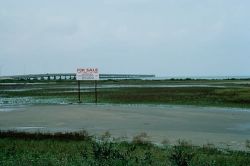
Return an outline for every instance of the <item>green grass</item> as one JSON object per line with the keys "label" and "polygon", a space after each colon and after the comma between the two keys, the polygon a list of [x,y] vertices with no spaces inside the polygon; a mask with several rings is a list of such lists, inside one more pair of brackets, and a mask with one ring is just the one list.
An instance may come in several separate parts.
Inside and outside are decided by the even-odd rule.
{"label": "green grass", "polygon": [[118,103],[131,103],[154,104],[179,104],[192,105],[213,106],[218,106],[241,107],[250,107],[250,88],[246,88],[242,89],[238,88],[211,88],[203,87],[205,88],[193,87],[188,87],[186,88],[122,88],[114,90],[111,89],[109,90],[99,92],[99,99],[101,102]]}
{"label": "green grass", "polygon": [[142,134],[131,142],[121,141],[109,141],[109,139],[96,140],[85,132],[79,133],[59,133],[53,134],[43,133],[34,133],[14,132],[9,131],[5,132],[0,132],[0,165],[6,166],[27,165],[34,165],[38,166],[49,165],[125,165],[141,165],[145,166],[150,165],[179,165],[184,166],[188,165],[199,166],[210,165],[217,166],[244,166],[249,164],[250,160],[250,152],[224,150],[218,149],[212,146],[206,146],[200,147],[194,146],[184,141],[179,141],[178,145],[171,146],[167,145],[160,147],[154,145],[147,141],[138,141],[143,138],[143,134]]}
{"label": "green grass", "polygon": [[[106,80],[99,82],[99,85],[184,85],[209,85],[224,86],[222,87],[141,87],[119,88],[112,88],[98,89],[98,102],[103,103],[137,104],[175,104],[190,105],[211,106],[234,107],[243,107],[250,108],[250,88],[249,83],[246,83],[247,80],[163,80],[159,81],[141,80]],[[77,102],[77,86],[75,81],[56,81],[58,82],[50,81],[52,82],[46,81],[45,84],[36,84],[34,85],[30,84],[8,85],[0,85],[0,99],[2,97],[11,99],[17,97],[31,97],[37,99],[61,99],[67,102]],[[82,91],[81,95],[83,99],[83,102],[91,103],[95,101],[94,99],[94,83],[90,81],[82,82]],[[86,86],[93,87],[85,89]]]}

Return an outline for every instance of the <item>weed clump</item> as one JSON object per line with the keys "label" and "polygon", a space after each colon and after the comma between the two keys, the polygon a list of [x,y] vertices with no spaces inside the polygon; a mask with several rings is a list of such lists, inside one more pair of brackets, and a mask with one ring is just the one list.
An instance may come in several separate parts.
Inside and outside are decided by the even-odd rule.
{"label": "weed clump", "polygon": [[171,145],[170,144],[170,140],[169,139],[165,139],[163,140],[162,140],[161,144],[166,147],[167,146]]}
{"label": "weed clump", "polygon": [[186,166],[190,165],[201,166],[217,166],[225,165],[229,166],[242,165],[247,165],[250,161],[250,153],[242,151],[228,151],[219,150],[212,144],[208,144],[201,147],[194,146],[189,142],[179,140],[177,145],[171,146],[163,146],[161,147],[148,143],[149,139],[147,133],[142,133],[134,137],[132,142],[123,141],[119,142],[114,142],[109,132],[105,132],[103,135],[103,140],[97,140],[90,136],[84,131],[77,133],[59,133],[55,134],[49,133],[30,133],[10,131],[0,131],[0,165],[53,165],[57,166],[62,165],[124,165],[141,165],[145,166],[156,165]]}
{"label": "weed clump", "polygon": [[191,162],[191,161],[194,156],[193,150],[192,149],[192,145],[187,142],[188,141],[183,141],[179,140],[178,143],[178,145],[175,145],[171,150],[169,158],[171,162],[175,165],[180,166],[188,166]]}
{"label": "weed clump", "polygon": [[246,148],[250,149],[250,140],[246,140],[245,144]]}
{"label": "weed clump", "polygon": [[42,140],[46,139],[63,140],[90,140],[91,138],[87,131],[83,130],[75,132],[64,132],[48,133],[44,133],[40,132],[32,133],[18,131],[0,131],[0,138],[12,138],[17,139],[34,140]]}
{"label": "weed clump", "polygon": [[148,133],[143,132],[133,137],[132,143],[137,144],[146,145],[150,145],[151,143],[151,142],[148,135],[146,134]]}

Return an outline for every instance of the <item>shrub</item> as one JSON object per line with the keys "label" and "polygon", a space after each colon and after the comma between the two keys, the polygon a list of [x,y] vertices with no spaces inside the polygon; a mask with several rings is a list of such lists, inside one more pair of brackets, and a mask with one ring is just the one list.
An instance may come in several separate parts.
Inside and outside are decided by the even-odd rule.
{"label": "shrub", "polygon": [[194,156],[194,153],[192,149],[192,145],[187,142],[188,141],[183,141],[179,140],[178,143],[178,145],[175,145],[172,149],[170,153],[170,154],[169,158],[172,163],[173,164],[179,166],[188,166]]}
{"label": "shrub", "polygon": [[111,142],[106,142],[102,143],[93,143],[93,154],[95,159],[100,160],[112,160],[116,159],[123,160],[126,158],[120,153],[120,151],[114,147],[115,144]]}
{"label": "shrub", "polygon": [[160,143],[165,146],[169,146],[170,144],[170,140],[169,139],[165,139]]}
{"label": "shrub", "polygon": [[107,131],[102,135],[101,136],[101,140],[104,141],[111,141],[111,133],[108,131]]}
{"label": "shrub", "polygon": [[245,144],[246,146],[246,148],[250,149],[250,140],[246,140]]}
{"label": "shrub", "polygon": [[148,137],[147,133],[143,132],[133,137],[132,143],[146,145],[152,144],[151,143],[149,139],[149,135]]}

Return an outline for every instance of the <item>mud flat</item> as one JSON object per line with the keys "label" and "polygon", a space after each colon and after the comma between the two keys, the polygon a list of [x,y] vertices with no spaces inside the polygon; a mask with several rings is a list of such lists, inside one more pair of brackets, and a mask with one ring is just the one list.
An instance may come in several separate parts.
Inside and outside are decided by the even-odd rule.
{"label": "mud flat", "polygon": [[151,105],[112,105],[108,104],[98,105],[91,104],[83,105],[68,105],[33,105],[11,106],[0,106],[0,130],[41,131],[49,132],[64,131],[75,131],[84,129],[97,136],[102,134],[107,130],[115,137],[125,137],[129,140],[134,136],[140,133],[145,132],[149,135],[152,142],[159,143],[167,138],[171,143],[175,143],[178,139],[184,139],[189,141],[196,145],[212,143],[219,147],[240,150],[245,150],[245,141],[250,139],[250,109],[234,108],[199,107],[191,106]]}

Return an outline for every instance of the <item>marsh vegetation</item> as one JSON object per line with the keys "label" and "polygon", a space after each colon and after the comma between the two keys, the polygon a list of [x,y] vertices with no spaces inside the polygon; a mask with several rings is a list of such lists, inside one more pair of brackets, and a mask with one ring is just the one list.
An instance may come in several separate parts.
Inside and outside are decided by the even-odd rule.
{"label": "marsh vegetation", "polygon": [[[174,145],[170,144],[168,139],[163,140],[161,146],[152,144],[147,133],[141,133],[135,136],[131,141],[120,139],[113,139],[110,133],[106,132],[99,138],[89,135],[86,131],[66,133],[30,133],[11,131],[0,131],[0,165],[179,165],[183,166],[187,165],[202,166],[206,165],[213,166],[229,166],[240,165],[244,166],[250,163],[250,155],[249,151],[241,151],[226,149],[221,149],[210,143],[202,146],[195,146],[186,141],[180,140]],[[188,105],[211,106],[250,108],[250,80],[194,80],[186,79],[184,80],[104,80],[99,82],[98,91],[98,103],[105,103],[134,104],[167,104]],[[0,84],[0,104],[4,105],[21,104],[26,104],[77,103],[77,86],[75,81],[55,81],[57,82],[42,80],[24,81],[2,80]],[[94,103],[94,89],[93,82],[86,81],[82,83],[81,95],[84,103]],[[250,141],[246,139],[245,144],[247,150],[250,146]]]}
{"label": "marsh vegetation", "polygon": [[[189,105],[212,106],[235,107],[250,107],[250,80],[192,80],[186,79],[184,80],[103,80],[98,82],[98,99],[99,103],[109,103],[132,104],[180,104]],[[43,80],[45,81],[8,81],[2,81],[0,88],[1,96],[0,94],[1,103],[17,103],[21,102],[21,104],[30,103],[61,103],[59,102],[72,103],[77,102],[77,86],[75,81],[55,81],[57,82]],[[81,84],[81,95],[83,103],[94,103],[94,84],[90,81],[83,81]],[[26,99],[28,100],[17,100],[20,98]]]}
{"label": "marsh vegetation", "polygon": [[46,133],[30,133],[10,131],[0,131],[0,165],[61,165],[140,165],[170,165],[185,166],[189,165],[200,166],[208,165],[217,166],[232,166],[239,165],[246,166],[250,161],[250,153],[245,151],[235,151],[224,149],[218,149],[211,144],[208,144],[201,147],[194,146],[186,141],[178,141],[177,144],[172,146],[168,144],[166,144],[159,146],[154,145],[149,142],[144,140],[147,135],[144,133],[138,135],[132,142],[128,142],[120,140],[115,140],[111,139],[110,135],[106,133],[103,137],[99,139],[89,136],[87,132],[83,131],[79,133],[56,133],[52,134]]}

